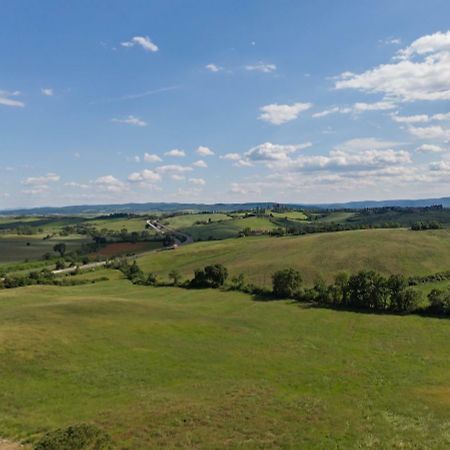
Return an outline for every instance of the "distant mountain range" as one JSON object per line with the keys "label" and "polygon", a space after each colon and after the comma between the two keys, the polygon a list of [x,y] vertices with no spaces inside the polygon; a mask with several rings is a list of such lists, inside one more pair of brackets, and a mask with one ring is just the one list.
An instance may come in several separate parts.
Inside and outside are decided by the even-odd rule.
{"label": "distant mountain range", "polygon": [[[27,208],[4,210],[0,210],[0,215],[49,215],[53,214],[66,215],[89,214],[132,213],[142,213],[156,211],[170,212],[186,210],[207,211],[231,211],[252,209],[258,207],[271,207],[275,202],[256,202],[254,203],[220,203],[212,204],[190,203],[137,203],[94,205],[83,205],[56,207],[47,207]],[[361,201],[357,201],[342,203],[314,204],[307,204],[283,203],[283,205],[296,208],[315,209],[358,209],[384,207],[394,206],[401,207],[423,207],[435,205],[441,205],[446,208],[450,207],[450,197],[409,200]]]}

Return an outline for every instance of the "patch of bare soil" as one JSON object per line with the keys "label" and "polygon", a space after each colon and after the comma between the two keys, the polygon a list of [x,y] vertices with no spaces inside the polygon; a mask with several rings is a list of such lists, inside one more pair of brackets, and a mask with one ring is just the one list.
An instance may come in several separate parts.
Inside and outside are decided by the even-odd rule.
{"label": "patch of bare soil", "polygon": [[22,445],[22,444],[0,438],[0,450],[25,450],[29,448],[29,447]]}

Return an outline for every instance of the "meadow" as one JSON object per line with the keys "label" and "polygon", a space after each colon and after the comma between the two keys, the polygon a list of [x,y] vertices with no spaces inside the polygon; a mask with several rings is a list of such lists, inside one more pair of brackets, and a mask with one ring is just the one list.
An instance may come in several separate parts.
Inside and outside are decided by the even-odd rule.
{"label": "meadow", "polygon": [[450,444],[450,426],[448,415],[450,405],[449,376],[450,370],[449,321],[440,319],[362,314],[310,308],[286,301],[259,302],[242,293],[136,286],[114,276],[112,280],[92,285],[69,287],[29,287],[0,292],[0,436],[20,441],[34,442],[44,431],[80,422],[94,423],[112,435],[118,449],[181,448],[266,448],[351,449],[420,448],[447,449]]}
{"label": "meadow", "polygon": [[331,282],[336,274],[343,271],[354,273],[362,269],[373,270],[386,274],[397,273],[408,275],[426,275],[450,269],[450,230],[440,230],[416,232],[403,229],[378,229],[376,230],[362,230],[283,237],[250,237],[197,243],[171,251],[162,252],[138,258],[139,265],[145,270],[154,272],[165,278],[172,269],[178,270],[184,277],[192,277],[194,270],[208,264],[221,263],[229,269],[231,276],[244,273],[249,281],[260,286],[270,286],[271,276],[278,269],[293,267],[300,271],[305,283],[310,285],[320,277]]}

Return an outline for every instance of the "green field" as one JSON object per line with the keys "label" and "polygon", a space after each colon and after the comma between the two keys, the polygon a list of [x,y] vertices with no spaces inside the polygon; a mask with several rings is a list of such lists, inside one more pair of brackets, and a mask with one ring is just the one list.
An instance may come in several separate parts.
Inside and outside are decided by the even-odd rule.
{"label": "green field", "polygon": [[243,294],[133,286],[125,280],[113,280],[96,284],[66,288],[50,287],[29,287],[0,292],[0,436],[16,440],[36,440],[44,431],[80,422],[94,423],[111,434],[120,449],[146,450],[151,448],[246,449],[280,448],[345,449],[427,448],[437,450],[449,448],[450,368],[450,322],[431,318],[372,315],[306,308],[290,302],[258,302]]}
{"label": "green field", "polygon": [[408,275],[426,275],[450,269],[450,230],[416,232],[400,229],[392,230],[380,229],[314,234],[297,237],[252,237],[224,240],[226,241],[196,243],[173,251],[154,254],[139,258],[139,264],[147,271],[152,271],[165,276],[171,269],[177,269],[186,277],[191,277],[195,269],[208,264],[221,263],[227,267],[232,275],[244,273],[248,276],[248,280],[260,286],[270,284],[272,273],[282,268],[294,267],[300,271],[306,283],[311,285],[319,276],[330,282],[336,274],[345,270],[351,273],[364,269],[372,269],[384,274],[401,273]]}
{"label": "green field", "polygon": [[273,217],[278,218],[285,218],[293,220],[307,220],[307,216],[304,212],[300,211],[288,211],[281,213],[270,211],[270,213]]}
{"label": "green field", "polygon": [[[105,229],[115,231],[120,231],[123,229],[127,229],[128,232],[140,232],[145,230],[146,221],[146,217],[138,218],[133,217],[128,219],[126,218],[100,219],[95,219],[84,222],[89,225],[93,226],[99,230]],[[147,230],[150,232],[152,230]]]}
{"label": "green field", "polygon": [[277,228],[277,225],[271,222],[269,218],[263,217],[246,217],[244,218],[236,218],[229,220],[225,220],[221,222],[214,222],[209,224],[186,227],[182,228],[182,231],[191,235],[195,241],[206,240],[219,240],[237,237],[239,233],[249,227],[253,231],[259,231],[266,232]]}
{"label": "green field", "polygon": [[17,262],[26,260],[39,259],[46,253],[50,253],[53,255],[57,255],[53,250],[53,246],[58,243],[63,242],[67,245],[67,253],[78,248],[84,243],[88,241],[81,236],[62,238],[57,238],[45,240],[35,236],[22,236],[20,237],[0,237],[0,264],[5,263]]}
{"label": "green field", "polygon": [[218,213],[212,213],[210,214],[184,214],[166,218],[162,220],[162,223],[173,229],[179,230],[185,228],[194,226],[196,222],[200,221],[203,222],[207,222],[209,221],[214,222],[230,220],[232,218],[226,214]]}

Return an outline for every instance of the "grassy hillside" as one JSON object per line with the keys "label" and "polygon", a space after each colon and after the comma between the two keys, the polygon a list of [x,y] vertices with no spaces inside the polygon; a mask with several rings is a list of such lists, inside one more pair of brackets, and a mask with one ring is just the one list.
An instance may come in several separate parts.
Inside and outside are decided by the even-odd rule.
{"label": "grassy hillside", "polygon": [[270,238],[266,237],[240,238],[217,242],[206,242],[193,244],[179,249],[146,256],[139,259],[139,263],[145,270],[156,272],[164,276],[172,269],[177,269],[187,276],[192,276],[194,269],[213,263],[222,263],[228,267],[232,275],[242,272],[248,275],[250,281],[260,285],[268,285],[271,281],[271,274],[276,270],[287,267],[294,267],[300,270],[305,281],[310,284],[319,276],[331,281],[335,274],[342,271],[355,272],[364,268],[376,270],[385,274],[394,273],[403,273],[407,275],[423,275],[450,269],[450,230],[442,230],[417,232],[399,229],[382,229],[378,230],[363,230],[316,234],[297,237]]}
{"label": "grassy hillside", "polygon": [[174,229],[179,229],[194,226],[197,221],[205,222],[215,222],[228,220],[232,218],[226,214],[218,213],[212,213],[210,214],[183,214],[163,219],[162,223]]}
{"label": "grassy hillside", "polygon": [[246,217],[244,218],[235,218],[231,220],[226,220],[219,222],[214,222],[209,224],[180,228],[185,232],[191,235],[195,241],[215,239],[216,240],[232,238],[238,236],[240,232],[248,228],[254,231],[269,231],[278,227],[267,217]]}
{"label": "grassy hillside", "polygon": [[255,302],[243,294],[133,286],[123,279],[90,285],[67,288],[31,287],[0,292],[0,436],[15,439],[34,439],[49,429],[81,422],[95,423],[113,436],[119,449],[180,448],[216,449],[227,448],[266,448],[351,449],[420,448],[447,449],[450,444],[448,429],[450,353],[448,321],[428,318],[370,315],[305,308],[289,302]]}

